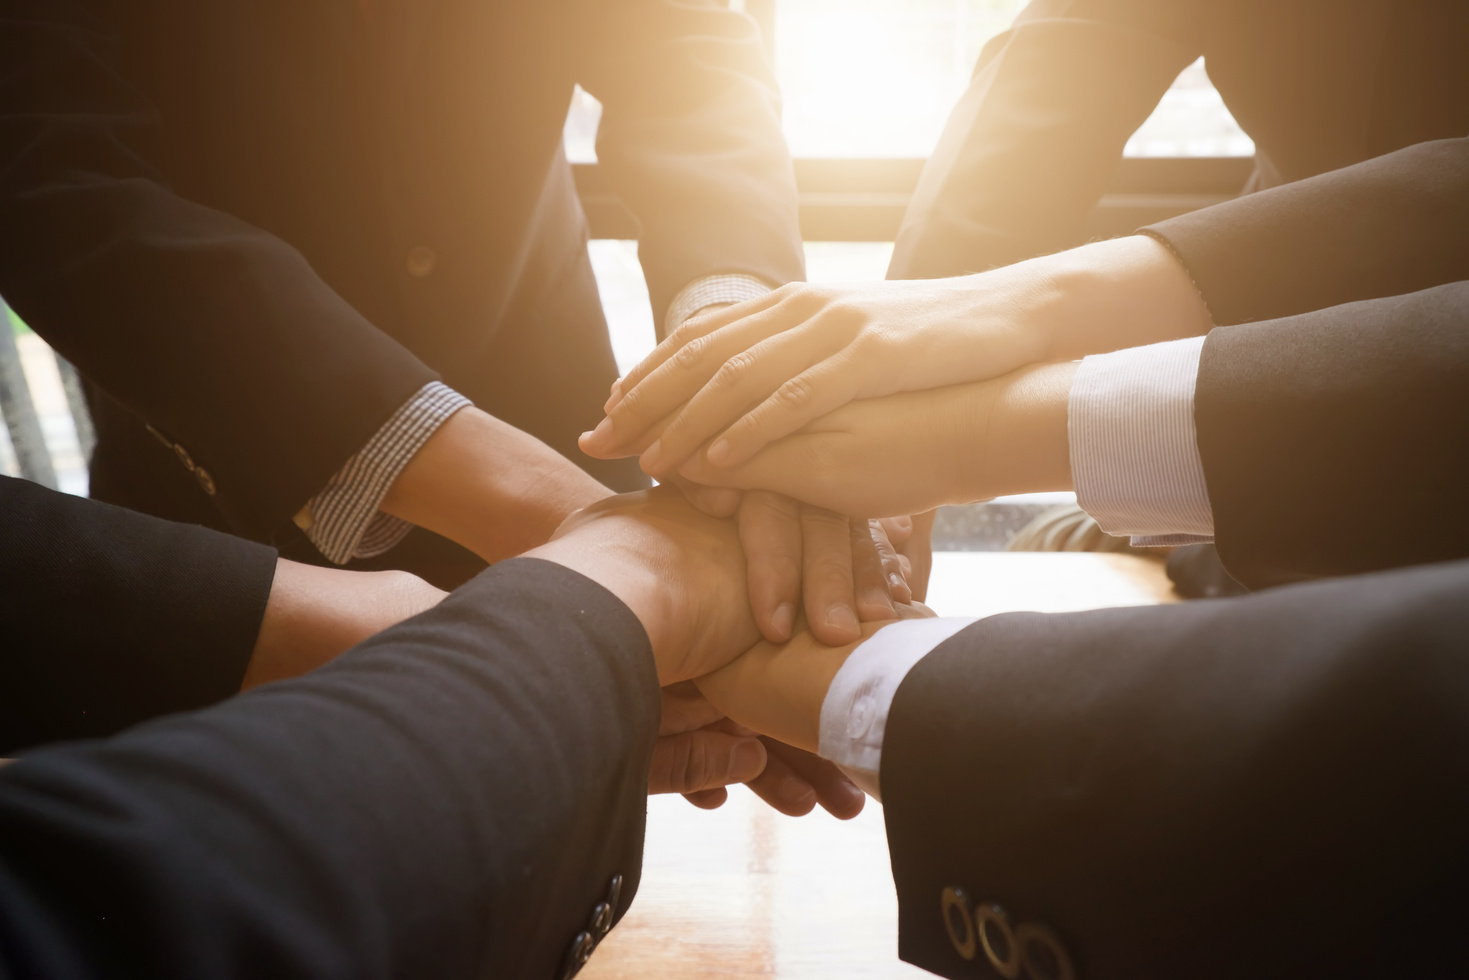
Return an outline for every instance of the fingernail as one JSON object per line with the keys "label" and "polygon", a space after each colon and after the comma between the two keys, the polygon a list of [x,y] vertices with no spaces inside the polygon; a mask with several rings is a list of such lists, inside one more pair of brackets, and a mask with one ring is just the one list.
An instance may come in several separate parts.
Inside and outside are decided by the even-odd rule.
{"label": "fingernail", "polygon": [[771,616],[771,627],[782,640],[789,638],[792,634],[794,623],[795,611],[792,603],[781,603]]}
{"label": "fingernail", "polygon": [[728,439],[719,439],[706,451],[706,457],[711,464],[717,466],[725,466],[731,455],[731,447]]}
{"label": "fingernail", "polygon": [[825,623],[830,628],[844,632],[854,634],[860,633],[860,627],[854,611],[846,605],[834,605],[828,608]]}
{"label": "fingernail", "polygon": [[891,573],[888,577],[889,586],[892,598],[900,602],[910,602],[912,597],[912,589],[903,577],[896,573]]}
{"label": "fingernail", "polygon": [[735,780],[743,782],[755,778],[764,768],[766,757],[763,745],[754,738],[738,741],[732,749],[730,756],[730,774]]}
{"label": "fingernail", "polygon": [[788,776],[782,781],[777,795],[784,802],[793,807],[806,805],[814,800],[815,792],[809,785],[793,776]]}
{"label": "fingernail", "polygon": [[662,454],[661,439],[652,443],[642,454],[640,460],[641,468],[648,473],[652,473],[658,468]]}

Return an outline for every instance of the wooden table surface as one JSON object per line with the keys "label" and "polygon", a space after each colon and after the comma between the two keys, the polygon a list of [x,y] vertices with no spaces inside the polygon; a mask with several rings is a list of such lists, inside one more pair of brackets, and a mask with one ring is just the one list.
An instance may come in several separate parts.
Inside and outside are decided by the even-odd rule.
{"label": "wooden table surface", "polygon": [[[735,787],[721,810],[701,812],[678,797],[650,798],[643,880],[633,907],[579,976],[585,980],[684,980],[688,978],[838,978],[854,980],[932,976],[897,959],[896,897],[892,883],[881,806],[870,799],[859,818],[843,823],[820,811],[803,818],[788,818],[768,809],[744,787]],[[936,553],[928,603],[941,615],[984,615],[1011,610],[1060,611],[1173,601],[1174,595],[1159,562],[1119,555],[1028,553]]]}

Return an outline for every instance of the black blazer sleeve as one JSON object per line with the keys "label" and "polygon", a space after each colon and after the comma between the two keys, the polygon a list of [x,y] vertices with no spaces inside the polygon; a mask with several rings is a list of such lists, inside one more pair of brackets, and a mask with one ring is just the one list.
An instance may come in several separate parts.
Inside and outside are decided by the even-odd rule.
{"label": "black blazer sleeve", "polygon": [[[996,977],[956,905],[968,903],[970,925],[985,903],[1005,909],[1012,931],[1050,929],[1080,978],[1461,977],[1469,968],[1465,874],[1469,872],[1469,668],[1465,652],[1469,562],[1294,586],[1236,599],[1060,615],[1010,614],[980,620],[916,664],[895,695],[886,730],[880,778],[900,909],[900,955],[947,977]],[[1001,963],[1008,961],[1001,928],[986,926]],[[1028,976],[1064,976],[1053,967]],[[946,905],[945,888],[964,894]]]}
{"label": "black blazer sleeve", "polygon": [[1179,72],[1203,53],[1205,8],[1192,0],[1033,0],[1010,29],[990,41],[981,53],[971,84],[952,112],[938,144],[923,171],[899,231],[889,278],[935,278],[976,272],[1081,244],[1086,220],[1116,168],[1127,140],[1153,109]]}
{"label": "black blazer sleeve", "polygon": [[128,15],[124,6],[79,0],[10,0],[0,23],[0,291],[25,320],[105,391],[183,448],[212,476],[219,503],[234,528],[261,540],[288,520],[414,391],[437,376],[325,285],[297,251],[269,233],[174,194],[161,175],[159,123],[153,107],[119,73],[120,29],[112,19]]}
{"label": "black blazer sleeve", "polygon": [[1217,328],[1208,335],[1201,357],[1193,410],[1220,559],[1233,577],[1253,589],[1316,577],[1348,574],[1469,556],[1469,517],[1462,498],[1469,483],[1469,284],[1466,280],[1403,295],[1363,301],[1276,320]]}
{"label": "black blazer sleeve", "polygon": [[1197,283],[1216,324],[1225,325],[1281,317],[1365,299],[1402,294],[1469,278],[1469,138],[1422,143],[1354,165],[1163,221],[1142,230],[1170,244]]}
{"label": "black blazer sleeve", "polygon": [[643,226],[638,248],[660,334],[666,309],[679,290],[698,277],[719,272],[748,273],[776,285],[805,278],[793,168],[780,125],[779,98],[756,23],[716,1],[636,0],[603,4],[584,86],[605,104],[597,139],[598,165]]}
{"label": "black blazer sleeve", "polygon": [[237,693],[253,649],[276,567],[273,549],[199,527],[181,525],[50,491],[25,481],[0,477],[0,724],[0,756],[46,742],[107,735],[159,715],[204,707]]}
{"label": "black blazer sleeve", "polygon": [[640,869],[648,764],[659,713],[657,680],[646,636],[633,614],[601,586],[551,563],[522,559],[495,566],[428,613],[388,630],[307,677],[272,685],[196,714],[160,721],[106,741],[38,752],[0,771],[0,971],[12,977],[439,977],[557,977],[577,937],[592,927],[617,875],[617,914],[630,904]]}

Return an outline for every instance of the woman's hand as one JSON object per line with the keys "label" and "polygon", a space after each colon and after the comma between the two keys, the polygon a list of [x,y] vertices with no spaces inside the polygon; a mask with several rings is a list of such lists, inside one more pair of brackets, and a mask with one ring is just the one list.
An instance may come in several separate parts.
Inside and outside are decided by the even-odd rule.
{"label": "woman's hand", "polygon": [[731,468],[713,466],[699,453],[686,462],[680,472],[689,479],[713,485],[770,490],[848,515],[889,515],[922,513],[944,504],[964,503],[1012,493],[1071,489],[1066,408],[1074,363],[1030,367],[1002,379],[854,402],[767,447],[747,462]]}
{"label": "woman's hand", "polygon": [[1151,238],[1135,237],[1096,244],[972,276],[941,280],[894,281],[850,286],[790,285],[762,298],[686,322],[614,388],[605,420],[581,441],[588,454],[603,457],[641,453],[643,469],[658,478],[675,471],[706,442],[705,460],[715,467],[737,467],[772,442],[852,401],[994,378],[1034,362],[1067,359],[1206,331],[1211,323],[1196,288],[1168,250]]}

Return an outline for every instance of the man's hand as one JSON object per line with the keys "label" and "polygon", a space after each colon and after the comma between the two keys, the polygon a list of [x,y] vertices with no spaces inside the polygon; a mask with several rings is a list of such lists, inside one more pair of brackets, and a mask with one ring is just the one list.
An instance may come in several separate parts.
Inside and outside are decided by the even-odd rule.
{"label": "man's hand", "polygon": [[1188,274],[1160,242],[1135,236],[1094,244],[975,275],[949,279],[897,281],[840,286],[790,284],[768,295],[686,322],[617,384],[607,406],[608,417],[581,441],[584,452],[604,458],[640,452],[643,470],[660,478],[679,469],[697,450],[717,467],[737,467],[773,442],[850,402],[995,378],[1031,363],[1063,360],[1206,332],[1212,320]]}
{"label": "man's hand", "polygon": [[[724,668],[696,680],[696,685],[711,704],[737,722],[796,749],[812,753],[818,751],[821,711],[830,685],[843,664],[861,641],[838,647],[824,646],[804,630],[784,646],[762,642]],[[930,618],[934,613],[919,603],[899,607],[899,618]],[[863,641],[891,622],[863,624]]]}
{"label": "man's hand", "polygon": [[971,502],[1003,494],[1071,489],[1066,399],[1076,365],[1067,363],[1028,368],[1002,379],[855,402],[770,445],[746,463],[731,468],[714,467],[698,454],[680,470],[685,478],[710,485],[775,491],[843,514],[920,514],[941,505]]}
{"label": "man's hand", "polygon": [[625,603],[644,626],[652,647],[661,685],[665,687],[707,673],[738,655],[760,639],[749,605],[745,562],[735,522],[703,515],[673,487],[656,487],[651,490],[608,498],[577,513],[562,526],[550,542],[525,554],[566,566],[603,585]]}
{"label": "man's hand", "polygon": [[764,638],[776,643],[791,638],[801,605],[814,633],[825,643],[838,645],[854,641],[860,634],[860,622],[892,619],[895,605],[912,599],[905,571],[885,527],[877,522],[854,519],[774,493],[754,491],[742,495],[737,513],[740,536],[748,564],[748,586],[755,618]]}
{"label": "man's hand", "polygon": [[849,819],[861,811],[865,797],[836,767],[816,757],[769,739],[759,738],[754,732],[729,720],[704,699],[692,682],[663,689],[663,715],[650,769],[649,794],[679,792],[700,808],[711,809],[721,806],[727,799],[726,785],[743,782],[772,807],[789,816],[802,816],[819,804],[839,819]]}
{"label": "man's hand", "polygon": [[278,559],[275,575],[252,656],[243,681],[242,690],[277,680],[298,676],[324,664],[370,636],[438,604],[446,594],[413,575],[402,571],[361,572],[319,567]]}

